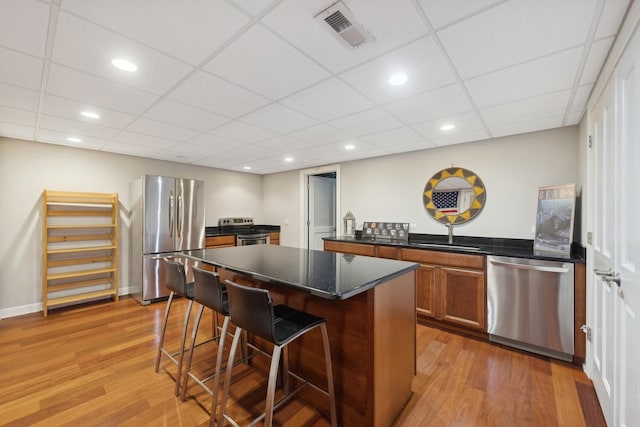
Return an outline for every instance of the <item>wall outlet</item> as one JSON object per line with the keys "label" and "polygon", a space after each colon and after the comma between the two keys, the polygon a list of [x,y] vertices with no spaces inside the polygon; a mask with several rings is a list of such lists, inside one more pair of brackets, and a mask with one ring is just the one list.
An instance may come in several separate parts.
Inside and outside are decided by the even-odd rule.
{"label": "wall outlet", "polygon": [[289,219],[284,219],[284,225],[288,225],[290,224]]}

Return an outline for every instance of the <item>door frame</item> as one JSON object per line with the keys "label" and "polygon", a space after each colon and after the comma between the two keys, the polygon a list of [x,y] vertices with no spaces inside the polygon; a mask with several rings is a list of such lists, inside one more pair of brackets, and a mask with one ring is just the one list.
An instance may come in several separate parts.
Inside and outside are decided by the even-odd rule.
{"label": "door frame", "polygon": [[336,164],[300,170],[299,178],[300,182],[299,187],[301,204],[300,205],[299,218],[301,218],[299,236],[299,247],[307,249],[307,227],[309,202],[308,197],[308,193],[306,185],[309,176],[327,173],[335,172],[336,176],[335,206],[336,232],[341,228],[341,218],[340,214],[341,210],[340,204],[341,198],[341,182],[340,165]]}

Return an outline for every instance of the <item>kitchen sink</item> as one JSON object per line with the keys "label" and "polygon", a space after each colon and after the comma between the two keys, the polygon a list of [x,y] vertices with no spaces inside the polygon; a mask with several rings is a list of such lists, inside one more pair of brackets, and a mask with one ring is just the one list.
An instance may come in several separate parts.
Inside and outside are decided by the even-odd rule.
{"label": "kitchen sink", "polygon": [[478,251],[482,248],[475,246],[457,245],[453,244],[443,243],[413,243],[411,245],[425,248],[442,249],[462,250],[471,251]]}

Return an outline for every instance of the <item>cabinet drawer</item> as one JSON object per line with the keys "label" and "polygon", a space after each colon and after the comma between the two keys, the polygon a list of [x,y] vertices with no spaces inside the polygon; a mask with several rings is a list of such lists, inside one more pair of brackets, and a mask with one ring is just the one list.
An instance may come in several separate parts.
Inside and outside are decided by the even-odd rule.
{"label": "cabinet drawer", "polygon": [[446,266],[470,268],[480,270],[484,270],[485,266],[485,255],[476,255],[447,252],[435,251],[421,249],[401,248],[400,251],[400,259],[407,261],[418,262],[425,264],[434,264]]}
{"label": "cabinet drawer", "polygon": [[374,245],[362,244],[349,243],[329,241],[324,241],[324,250],[329,251],[345,253],[359,255],[371,256],[375,256],[375,249],[376,249]]}
{"label": "cabinet drawer", "polygon": [[232,235],[228,235],[214,236],[206,237],[205,242],[205,247],[210,248],[235,246],[235,236],[233,233]]}
{"label": "cabinet drawer", "polygon": [[377,246],[376,249],[376,256],[382,258],[393,259],[397,259],[398,255],[397,247],[391,246]]}

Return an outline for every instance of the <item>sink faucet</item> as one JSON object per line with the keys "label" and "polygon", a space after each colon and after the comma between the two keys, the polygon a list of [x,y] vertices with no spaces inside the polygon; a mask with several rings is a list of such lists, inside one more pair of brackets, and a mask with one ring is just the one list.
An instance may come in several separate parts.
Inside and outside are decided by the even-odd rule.
{"label": "sink faucet", "polygon": [[446,225],[448,229],[448,242],[449,244],[453,244],[453,224],[451,223],[446,224]]}

